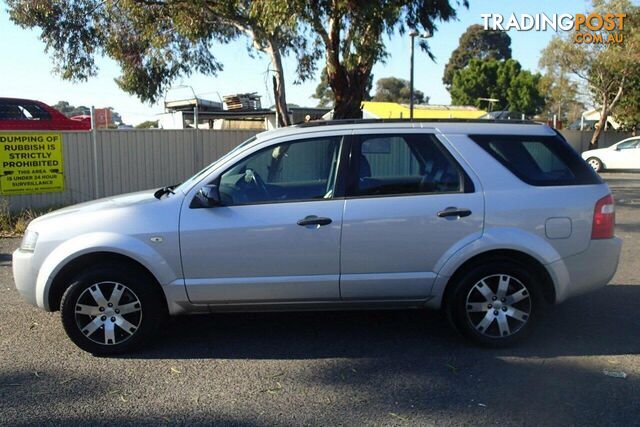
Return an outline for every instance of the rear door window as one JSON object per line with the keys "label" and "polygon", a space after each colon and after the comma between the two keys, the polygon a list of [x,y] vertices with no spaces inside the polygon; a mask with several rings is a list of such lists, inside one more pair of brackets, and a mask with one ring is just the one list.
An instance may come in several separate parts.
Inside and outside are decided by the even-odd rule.
{"label": "rear door window", "polygon": [[457,163],[446,150],[442,147],[434,136],[429,134],[386,134],[382,135],[362,135],[353,143],[352,154],[351,177],[347,196],[376,196],[462,192],[473,192],[473,187],[470,181]]}
{"label": "rear door window", "polygon": [[530,185],[541,186],[578,185],[598,184],[602,182],[599,177],[563,139],[557,136],[498,135],[470,135],[470,138],[519,178]]}

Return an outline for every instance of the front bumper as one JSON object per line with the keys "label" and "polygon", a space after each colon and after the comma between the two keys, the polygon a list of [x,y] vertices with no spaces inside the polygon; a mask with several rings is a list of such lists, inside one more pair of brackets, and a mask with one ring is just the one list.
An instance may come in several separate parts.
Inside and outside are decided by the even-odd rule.
{"label": "front bumper", "polygon": [[608,239],[599,239],[591,240],[587,250],[575,255],[559,260],[548,265],[555,275],[556,289],[556,303],[560,303],[568,298],[594,291],[607,285],[616,273],[623,241],[619,238],[615,237]]}
{"label": "front bumper", "polygon": [[24,252],[19,249],[13,252],[12,266],[14,279],[16,288],[26,301],[32,305],[37,306],[36,290],[36,286],[38,271],[34,264],[34,254],[31,252]]}

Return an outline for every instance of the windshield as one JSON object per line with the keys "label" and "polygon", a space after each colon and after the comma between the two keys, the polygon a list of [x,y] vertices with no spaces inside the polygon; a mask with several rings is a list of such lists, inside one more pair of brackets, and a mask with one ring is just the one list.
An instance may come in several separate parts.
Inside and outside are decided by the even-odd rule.
{"label": "windshield", "polygon": [[257,136],[253,136],[236,147],[198,172],[190,178],[185,181],[173,190],[176,192],[179,191],[186,192],[188,188],[202,176],[206,174],[209,170],[217,164],[224,161],[257,139]]}

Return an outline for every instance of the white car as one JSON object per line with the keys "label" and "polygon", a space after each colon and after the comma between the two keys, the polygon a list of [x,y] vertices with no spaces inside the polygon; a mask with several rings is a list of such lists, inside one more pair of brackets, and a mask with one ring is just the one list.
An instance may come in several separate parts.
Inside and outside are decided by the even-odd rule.
{"label": "white car", "polygon": [[640,169],[640,137],[632,137],[619,142],[609,147],[605,148],[586,151],[582,153],[582,158],[587,161],[592,168],[597,172],[607,169]]}

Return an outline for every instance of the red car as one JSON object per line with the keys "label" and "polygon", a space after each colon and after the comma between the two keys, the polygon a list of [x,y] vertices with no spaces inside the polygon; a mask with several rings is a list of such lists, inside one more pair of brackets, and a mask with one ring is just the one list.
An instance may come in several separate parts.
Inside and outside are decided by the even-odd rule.
{"label": "red car", "polygon": [[85,121],[70,119],[55,109],[41,102],[33,100],[12,98],[0,98],[0,130],[90,130],[91,125]]}

